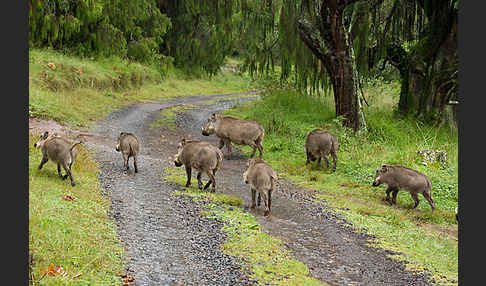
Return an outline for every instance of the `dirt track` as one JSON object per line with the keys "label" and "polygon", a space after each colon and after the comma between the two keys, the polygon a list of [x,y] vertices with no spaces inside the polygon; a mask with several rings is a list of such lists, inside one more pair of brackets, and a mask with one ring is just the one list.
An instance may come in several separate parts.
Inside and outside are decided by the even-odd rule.
{"label": "dirt track", "polygon": [[[118,227],[118,232],[127,249],[127,271],[136,276],[136,285],[247,285],[255,283],[239,267],[240,260],[221,253],[220,246],[225,236],[220,230],[222,225],[201,215],[204,205],[173,193],[179,186],[163,181],[164,168],[174,165],[169,158],[175,154],[178,141],[184,135],[209,141],[217,146],[219,141],[213,136],[201,136],[201,127],[210,115],[252,98],[236,98],[232,95],[210,95],[179,98],[157,103],[136,104],[112,113],[92,129],[92,136],[85,137],[87,146],[96,151],[96,159],[101,165],[100,179],[104,190],[112,202],[111,214]],[[309,266],[312,276],[331,285],[429,285],[433,282],[427,274],[404,271],[405,264],[388,258],[389,252],[366,246],[370,236],[350,229],[350,223],[328,211],[329,207],[321,203],[314,203],[312,191],[306,190],[282,179],[278,189],[272,196],[272,215],[269,220],[264,218],[262,208],[254,212],[266,232],[283,240],[296,258]],[[250,193],[241,176],[245,169],[246,158],[234,148],[236,155],[224,160],[222,169],[217,173],[218,191],[243,198],[247,206],[250,199]],[[121,155],[114,150],[116,139],[121,131],[134,132],[141,142],[141,155],[138,161],[139,173],[133,174],[133,165],[128,173],[124,172]],[[200,107],[187,110],[177,116],[175,130],[164,128],[150,128],[150,123],[159,119],[160,110],[183,104],[192,104]],[[224,99],[208,105],[203,103],[216,98]]]}

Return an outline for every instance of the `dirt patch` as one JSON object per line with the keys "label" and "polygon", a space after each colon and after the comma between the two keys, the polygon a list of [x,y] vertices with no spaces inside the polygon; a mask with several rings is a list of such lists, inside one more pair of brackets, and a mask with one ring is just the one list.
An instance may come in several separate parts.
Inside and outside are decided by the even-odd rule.
{"label": "dirt patch", "polygon": [[456,240],[458,240],[458,230],[457,226],[453,226],[453,225],[447,227],[443,226],[428,224],[418,224],[417,226],[431,232],[437,232],[444,236],[452,238]]}

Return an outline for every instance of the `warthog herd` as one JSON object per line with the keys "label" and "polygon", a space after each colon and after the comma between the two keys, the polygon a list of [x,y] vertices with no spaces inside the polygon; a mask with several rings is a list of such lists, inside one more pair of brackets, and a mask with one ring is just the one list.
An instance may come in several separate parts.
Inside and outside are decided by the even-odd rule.
{"label": "warthog herd", "polygon": [[[268,163],[263,160],[263,147],[264,127],[256,121],[244,120],[213,113],[202,128],[202,135],[209,136],[213,134],[220,139],[219,148],[206,141],[182,139],[179,144],[174,160],[175,166],[179,167],[184,165],[187,176],[186,187],[190,186],[192,169],[196,169],[199,190],[204,188],[201,179],[203,173],[207,175],[209,180],[204,187],[205,191],[212,184],[212,192],[216,192],[216,173],[222,166],[224,157],[222,150],[226,144],[229,156],[232,152],[231,143],[250,146],[253,150],[247,163],[247,169],[243,174],[243,180],[245,184],[249,184],[252,197],[250,209],[260,205],[260,201],[262,197],[265,205],[264,217],[270,215],[271,209],[271,196],[278,181],[277,173]],[[397,192],[402,189],[408,191],[415,202],[413,208],[419,204],[418,193],[422,194],[434,210],[435,206],[431,196],[431,182],[427,176],[414,170],[399,165],[384,165],[376,170],[376,174],[372,186],[387,185],[386,194],[386,200],[391,204],[396,204]],[[50,135],[46,130],[34,145],[37,149],[41,150],[43,156],[40,164],[39,169],[49,160],[57,164],[59,176],[63,179],[70,177],[71,185],[75,186],[71,168],[77,153],[74,147],[82,142],[73,143],[57,134]],[[328,154],[333,157],[333,173],[337,167],[339,143],[336,136],[324,130],[314,129],[308,133],[305,144],[306,164],[316,160],[318,168],[323,157],[327,168],[329,168]],[[134,171],[138,173],[137,160],[140,148],[138,139],[133,133],[121,132],[117,140],[116,151],[122,153],[125,171],[129,170],[128,159],[133,156]],[[258,148],[260,158],[253,158]],[[61,166],[65,169],[66,175],[62,175]],[[258,193],[258,198],[255,203],[255,198]]]}

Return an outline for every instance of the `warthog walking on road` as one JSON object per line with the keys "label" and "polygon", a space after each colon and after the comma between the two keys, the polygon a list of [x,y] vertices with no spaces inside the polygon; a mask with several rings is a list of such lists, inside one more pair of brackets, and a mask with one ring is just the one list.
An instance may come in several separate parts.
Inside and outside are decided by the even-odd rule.
{"label": "warthog walking on road", "polygon": [[[65,179],[69,176],[72,186],[76,186],[73,178],[71,169],[75,159],[77,152],[74,147],[82,143],[81,141],[73,144],[66,139],[56,134],[49,135],[48,131],[45,131],[38,141],[34,143],[34,147],[41,150],[43,156],[40,164],[38,168],[39,170],[42,169],[43,165],[49,160],[57,164],[57,168],[58,172],[60,178]],[[61,165],[67,174],[63,176],[61,170]]]}
{"label": "warthog walking on road", "polygon": [[128,172],[129,168],[129,164],[128,162],[130,157],[133,157],[133,161],[135,172],[136,173],[138,172],[137,161],[138,156],[139,152],[139,142],[137,138],[134,134],[125,132],[121,132],[117,140],[117,144],[115,150],[122,153],[123,158],[124,162],[124,166]]}
{"label": "warthog walking on road", "polygon": [[322,156],[326,163],[326,170],[329,166],[328,155],[331,154],[333,161],[333,172],[335,172],[338,158],[337,153],[339,146],[336,136],[326,131],[319,129],[313,129],[307,136],[305,146],[306,153],[307,157],[306,164],[310,164],[310,161],[315,161],[317,157],[318,159],[317,165],[320,166]]}
{"label": "warthog walking on road", "polygon": [[270,165],[261,159],[256,158],[252,158],[247,162],[248,168],[244,173],[243,178],[245,183],[250,184],[251,188],[252,196],[251,208],[255,208],[255,200],[256,192],[258,192],[258,200],[257,205],[260,206],[260,196],[262,197],[265,204],[265,211],[264,216],[269,216],[271,209],[271,194],[275,187],[275,183],[278,179],[277,174]]}
{"label": "warthog walking on road", "polygon": [[431,197],[431,183],[429,178],[425,175],[412,169],[397,165],[384,165],[377,169],[374,181],[373,180],[372,186],[378,186],[383,183],[388,185],[386,192],[386,200],[390,202],[390,192],[393,192],[393,197],[390,204],[396,204],[396,200],[397,194],[400,189],[405,189],[410,193],[415,203],[413,208],[415,208],[419,205],[418,193],[421,193],[427,200],[434,211],[435,205]]}
{"label": "warthog walking on road", "polygon": [[226,144],[229,154],[231,154],[231,144],[232,142],[239,145],[247,145],[253,148],[253,151],[250,156],[253,157],[258,147],[259,153],[259,157],[261,160],[263,151],[262,142],[264,135],[264,129],[260,124],[255,121],[247,120],[241,120],[233,117],[225,116],[218,114],[213,114],[208,120],[206,125],[202,129],[202,135],[207,136],[214,134],[221,139],[219,147],[221,150]]}
{"label": "warthog walking on road", "polygon": [[178,145],[178,151],[175,157],[174,164],[178,167],[184,165],[186,170],[187,178],[186,187],[190,186],[192,167],[198,171],[197,177],[199,189],[202,189],[202,185],[201,176],[204,171],[210,179],[204,187],[205,191],[212,183],[212,192],[216,192],[216,183],[215,176],[218,169],[222,166],[223,154],[220,149],[205,141],[193,140],[186,140],[184,137]]}

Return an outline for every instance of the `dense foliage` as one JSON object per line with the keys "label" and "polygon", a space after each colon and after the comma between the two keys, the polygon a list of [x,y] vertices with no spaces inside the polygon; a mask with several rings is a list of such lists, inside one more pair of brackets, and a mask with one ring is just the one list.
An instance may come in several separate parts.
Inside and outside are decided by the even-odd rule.
{"label": "dense foliage", "polygon": [[174,64],[193,72],[204,71],[210,75],[217,74],[228,55],[238,55],[244,59],[244,67],[253,75],[265,74],[278,68],[280,80],[307,92],[319,94],[333,92],[336,116],[343,116],[345,125],[356,130],[366,128],[361,106],[363,80],[383,75],[384,71],[397,75],[401,82],[400,99],[396,109],[402,115],[412,115],[420,119],[440,123],[456,119],[448,102],[457,101],[457,72],[458,68],[457,31],[458,0],[334,0],[330,1],[316,0],[307,1],[297,0],[229,0],[207,1],[143,0],[29,0],[29,47],[50,47],[83,56],[105,56],[116,55],[136,61],[158,65]]}

